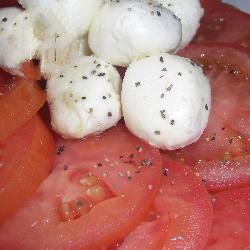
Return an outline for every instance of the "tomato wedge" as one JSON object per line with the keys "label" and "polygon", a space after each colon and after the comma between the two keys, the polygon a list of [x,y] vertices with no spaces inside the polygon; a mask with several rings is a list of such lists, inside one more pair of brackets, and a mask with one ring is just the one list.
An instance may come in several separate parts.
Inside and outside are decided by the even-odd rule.
{"label": "tomato wedge", "polygon": [[15,87],[0,97],[0,141],[3,141],[16,131],[16,130],[22,126],[36,114],[39,109],[43,106],[45,102],[46,96],[45,92],[40,88],[36,82],[26,79],[18,79],[13,83]]}
{"label": "tomato wedge", "polygon": [[126,237],[117,249],[121,250],[130,249],[136,250],[175,249],[202,249],[206,245],[212,222],[212,207],[209,195],[197,176],[185,165],[177,163],[165,158],[163,161],[163,177],[160,188],[154,203],[154,209],[150,213],[147,219],[143,222],[132,232]]}
{"label": "tomato wedge", "polygon": [[228,250],[243,249],[249,249],[250,245],[250,204],[250,187],[248,188],[238,189],[234,189],[216,194],[212,196],[213,205],[214,209],[214,216],[212,230],[210,235],[209,240],[205,249],[208,250],[217,250],[224,249]]}
{"label": "tomato wedge", "polygon": [[38,116],[36,116],[21,128],[7,140],[1,143],[0,152],[1,152],[0,159],[0,205],[0,224],[1,224],[29,199],[37,189],[41,183],[48,175],[51,169],[53,160],[54,150],[54,141],[49,131]]}
{"label": "tomato wedge", "polygon": [[126,236],[134,227],[138,225],[150,209],[160,184],[162,163],[161,156],[158,151],[136,138],[126,130],[124,125],[120,124],[100,135],[88,137],[82,140],[74,141],[60,139],[57,144],[57,152],[55,166],[52,173],[43,183],[41,187],[29,203],[18,212],[15,217],[0,227],[0,249],[6,249],[93,249],[98,249],[109,245]]}
{"label": "tomato wedge", "polygon": [[179,150],[166,153],[176,159],[183,161],[192,166],[198,175],[199,175],[210,192],[215,192],[236,187],[248,186],[250,183],[249,169],[250,163],[249,153],[250,149],[250,127],[246,125],[250,123],[250,103],[249,99],[250,87],[250,77],[249,73],[250,63],[250,54],[249,49],[236,46],[221,44],[200,44],[189,46],[180,52],[181,56],[189,57],[203,67],[203,69],[210,80],[212,89],[212,108],[207,127],[199,140],[195,143],[189,146]]}
{"label": "tomato wedge", "polygon": [[[205,15],[201,21],[201,25],[196,36],[193,41],[194,43],[205,42],[203,41],[210,42],[221,42],[225,43],[236,44],[246,47],[250,47],[250,18],[249,14],[247,14],[229,5],[221,3],[220,4],[216,4],[211,7],[211,5],[205,3]],[[207,0],[203,2],[208,2]]]}

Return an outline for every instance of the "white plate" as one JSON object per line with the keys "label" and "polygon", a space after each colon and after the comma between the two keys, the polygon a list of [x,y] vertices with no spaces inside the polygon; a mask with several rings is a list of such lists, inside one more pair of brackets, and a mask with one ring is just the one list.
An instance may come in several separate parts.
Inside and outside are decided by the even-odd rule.
{"label": "white plate", "polygon": [[247,13],[250,13],[250,0],[223,0],[223,2],[232,4],[233,5],[236,7],[237,7],[243,11]]}

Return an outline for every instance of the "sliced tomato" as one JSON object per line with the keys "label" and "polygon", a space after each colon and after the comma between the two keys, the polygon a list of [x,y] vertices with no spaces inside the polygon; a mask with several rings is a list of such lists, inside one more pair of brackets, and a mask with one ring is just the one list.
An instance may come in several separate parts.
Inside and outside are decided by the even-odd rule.
{"label": "sliced tomato", "polygon": [[44,91],[38,86],[37,82],[31,80],[25,79],[17,79],[14,83],[15,87],[0,97],[0,141],[2,141],[9,137],[12,134],[19,128],[24,125],[27,121],[31,119],[45,103],[46,95]]}
{"label": "sliced tomato", "polygon": [[250,233],[249,229],[250,221],[250,188],[245,188],[241,189],[235,189],[219,193],[212,196],[213,205],[214,209],[214,216],[212,230],[210,235],[209,240],[205,249],[208,250],[218,250],[223,249],[227,250],[244,249],[248,249],[250,246]]}
{"label": "sliced tomato", "polygon": [[[250,47],[250,16],[247,14],[233,7],[226,4],[221,3],[217,4],[211,8],[206,8],[205,15],[201,21],[201,25],[196,36],[193,41],[194,43],[205,42],[203,41],[210,42],[221,42],[225,43],[236,44],[246,47]],[[203,2],[208,2],[207,0]],[[205,7],[209,6],[207,4]]]}
{"label": "sliced tomato", "polygon": [[208,194],[201,182],[193,172],[185,165],[177,163],[165,158],[163,161],[163,177],[160,188],[154,203],[154,208],[149,214],[147,219],[143,222],[132,232],[126,237],[117,249],[121,250],[130,249],[138,250],[173,249],[202,249],[206,245],[212,222],[212,205]]}
{"label": "sliced tomato", "polygon": [[41,73],[39,65],[41,63],[37,60],[26,61],[21,67],[21,70],[26,78],[33,80],[40,80],[41,78]]}
{"label": "sliced tomato", "polygon": [[38,116],[36,116],[21,128],[7,140],[1,143],[0,152],[0,205],[0,224],[2,224],[7,218],[15,213],[17,209],[21,207],[33,194],[38,188],[42,181],[47,177],[51,170],[55,148],[53,138],[49,131]]}
{"label": "sliced tomato", "polygon": [[249,168],[250,134],[250,127],[246,125],[250,123],[250,102],[249,98],[250,88],[250,78],[249,74],[250,62],[250,50],[235,46],[218,44],[201,44],[199,45],[192,45],[179,53],[182,55],[190,58],[203,67],[211,83],[212,91],[212,107],[207,127],[199,140],[195,143],[179,150],[167,153],[173,157],[191,165],[204,182],[209,191],[213,192],[235,187],[247,186],[250,182]]}
{"label": "sliced tomato", "polygon": [[11,6],[21,7],[17,1],[15,0],[1,0],[0,4],[0,8],[7,7],[13,7]]}
{"label": "sliced tomato", "polygon": [[145,216],[151,207],[160,184],[162,163],[161,156],[157,150],[142,142],[127,131],[124,125],[121,124],[98,136],[91,136],[82,140],[74,141],[60,139],[57,144],[58,148],[53,172],[44,182],[34,198],[10,220],[0,227],[0,249],[89,249],[100,249],[113,243],[127,235]]}

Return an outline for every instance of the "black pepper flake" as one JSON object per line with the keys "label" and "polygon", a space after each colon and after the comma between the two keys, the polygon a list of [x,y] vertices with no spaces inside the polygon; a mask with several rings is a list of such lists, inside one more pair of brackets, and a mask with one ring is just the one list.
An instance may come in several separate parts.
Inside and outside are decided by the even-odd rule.
{"label": "black pepper flake", "polygon": [[106,100],[107,99],[106,96],[103,96],[102,99]]}
{"label": "black pepper flake", "polygon": [[74,64],[74,68],[77,68],[79,66],[75,65]]}
{"label": "black pepper flake", "polygon": [[135,84],[135,87],[137,87],[141,85],[141,84],[142,83],[138,82],[133,83]]}
{"label": "black pepper flake", "polygon": [[83,78],[84,80],[89,78],[86,76],[82,76],[82,80]]}
{"label": "black pepper flake", "polygon": [[165,76],[163,75],[162,75],[158,78],[163,78]]}
{"label": "black pepper flake", "polygon": [[142,160],[140,163],[140,165],[144,167],[149,166],[153,166],[153,164],[151,160],[149,160],[145,159],[147,160]]}
{"label": "black pepper flake", "polygon": [[112,112],[108,112],[108,117],[112,117]]}
{"label": "black pepper flake", "polygon": [[231,140],[230,138],[228,142],[231,144],[233,143],[233,139],[231,137]]}
{"label": "black pepper flake", "polygon": [[94,75],[96,72],[96,70],[92,70],[91,73],[92,74]]}
{"label": "black pepper flake", "polygon": [[129,156],[129,158],[134,158],[134,154],[132,152]]}
{"label": "black pepper flake", "polygon": [[105,76],[107,74],[103,73],[99,73],[98,76]]}
{"label": "black pepper flake", "polygon": [[126,9],[130,12],[131,10],[132,12],[132,8],[131,8]]}
{"label": "black pepper flake", "polygon": [[190,61],[191,65],[193,66],[197,65],[192,61]]}
{"label": "black pepper flake", "polygon": [[39,81],[38,79],[38,84],[41,89],[44,90],[46,89],[47,84],[47,80],[46,79],[42,77]]}
{"label": "black pepper flake", "polygon": [[93,113],[93,108],[90,108],[89,111],[89,113]]}
{"label": "black pepper flake", "polygon": [[206,110],[208,110],[208,104],[206,104],[205,107]]}
{"label": "black pepper flake", "polygon": [[60,78],[63,78],[65,76],[62,74],[60,74]]}
{"label": "black pepper flake", "polygon": [[163,64],[164,60],[162,56],[161,55],[160,58],[160,62],[162,62]]}
{"label": "black pepper flake", "polygon": [[165,67],[161,69],[163,70],[160,70],[166,72],[167,70]]}
{"label": "black pepper flake", "polygon": [[175,124],[175,120],[172,119],[170,122],[171,125],[174,125]]}
{"label": "black pepper flake", "polygon": [[173,84],[170,84],[170,86],[166,88],[166,91],[171,91],[173,86]]}
{"label": "black pepper flake", "polygon": [[57,149],[57,153],[55,154],[60,155],[64,152],[65,149],[65,146],[63,145],[59,146]]}
{"label": "black pepper flake", "polygon": [[86,100],[86,97],[84,96],[80,98],[83,100]]}
{"label": "black pepper flake", "polygon": [[69,83],[73,83],[72,79]]}
{"label": "black pepper flake", "polygon": [[211,136],[211,141],[213,141],[217,138],[214,136],[212,138]]}
{"label": "black pepper flake", "polygon": [[163,92],[161,95],[161,98],[164,98],[165,94]]}
{"label": "black pepper flake", "polygon": [[154,132],[155,135],[160,135],[161,133],[161,132],[157,130],[155,131]]}
{"label": "black pepper flake", "polygon": [[14,23],[14,26],[18,25],[16,24],[18,23]]}
{"label": "black pepper flake", "polygon": [[67,171],[69,167],[67,166],[69,165],[64,165],[63,168],[64,171]]}
{"label": "black pepper flake", "polygon": [[168,176],[169,172],[170,171],[166,168],[163,169],[163,174],[164,176]]}
{"label": "black pepper flake", "polygon": [[177,75],[182,76],[182,73],[180,72],[177,73],[179,74]]}
{"label": "black pepper flake", "polygon": [[2,22],[7,22],[8,19],[6,17],[2,19]]}
{"label": "black pepper flake", "polygon": [[26,20],[29,18],[26,16],[25,19]]}
{"label": "black pepper flake", "polygon": [[154,11],[149,12],[152,14],[150,15],[154,15]]}
{"label": "black pepper flake", "polygon": [[159,11],[157,11],[157,15],[160,17],[161,16],[161,12]]}
{"label": "black pepper flake", "polygon": [[160,112],[162,119],[166,119],[166,110],[161,110]]}

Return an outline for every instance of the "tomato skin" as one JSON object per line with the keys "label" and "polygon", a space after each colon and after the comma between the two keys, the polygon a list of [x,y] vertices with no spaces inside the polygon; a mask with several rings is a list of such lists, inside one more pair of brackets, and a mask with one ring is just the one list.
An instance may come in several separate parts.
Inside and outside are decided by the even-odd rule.
{"label": "tomato skin", "polygon": [[213,224],[210,236],[205,250],[218,250],[223,249],[228,250],[243,249],[247,249],[250,245],[250,231],[249,233],[250,217],[249,213],[250,211],[250,187],[247,188],[235,189],[218,193],[212,196],[213,205],[214,209],[214,217]]}
{"label": "tomato skin", "polygon": [[39,117],[36,116],[21,128],[6,141],[2,142],[2,154],[0,159],[2,166],[0,169],[0,204],[1,202],[0,211],[0,224],[1,224],[28,200],[35,192],[43,180],[47,177],[51,170],[55,148],[54,141],[49,131]]}
{"label": "tomato skin", "polygon": [[[160,184],[162,160],[159,151],[151,147],[129,133],[124,125],[120,124],[100,135],[91,136],[82,140],[67,140],[59,139],[57,143],[57,150],[54,169],[51,174],[43,183],[31,200],[12,218],[0,227],[0,248],[9,249],[99,249],[107,246],[119,240],[140,223],[151,207]],[[109,190],[108,199],[97,202],[89,196],[89,189],[97,182]],[[86,212],[85,208],[89,203],[93,204],[92,208]],[[80,197],[83,201],[74,203]]]}
{"label": "tomato skin", "polygon": [[16,131],[16,130],[22,126],[35,115],[40,108],[44,105],[46,97],[46,92],[42,91],[36,82],[26,79],[16,79],[14,83],[15,87],[0,97],[0,141],[3,141]]}

